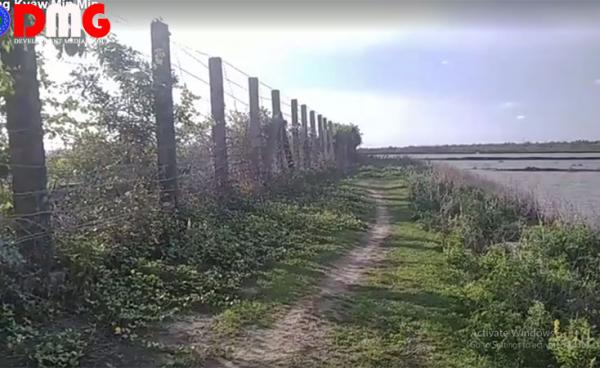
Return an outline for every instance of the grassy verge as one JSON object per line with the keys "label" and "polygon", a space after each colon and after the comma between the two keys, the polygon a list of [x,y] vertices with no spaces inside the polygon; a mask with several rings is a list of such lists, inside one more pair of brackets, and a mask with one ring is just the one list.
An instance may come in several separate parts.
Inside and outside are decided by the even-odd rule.
{"label": "grassy verge", "polygon": [[573,219],[560,216],[547,216],[530,198],[511,193],[493,184],[457,171],[443,168],[421,168],[411,176],[410,185],[411,205],[420,222],[443,233],[444,249],[452,269],[463,275],[462,293],[469,320],[465,331],[477,344],[477,351],[488,357],[498,366],[587,368],[600,367],[600,299],[598,295],[600,255],[600,232]]}
{"label": "grassy verge", "polygon": [[[336,215],[329,221],[330,225],[313,235],[312,240],[306,239],[290,249],[282,259],[272,262],[243,283],[240,287],[234,302],[221,308],[214,309],[209,313],[192,314],[183,318],[184,323],[194,324],[197,318],[206,319],[199,329],[203,331],[190,331],[189,327],[185,327],[186,332],[181,336],[167,339],[169,344],[162,343],[159,335],[165,331],[161,328],[150,328],[143,338],[151,349],[136,352],[138,356],[143,355],[152,356],[155,363],[151,366],[172,367],[201,367],[209,360],[215,357],[227,356],[227,348],[235,338],[241,336],[245,331],[255,328],[265,328],[271,326],[288,307],[303,296],[313,293],[316,289],[318,282],[324,278],[331,264],[362,242],[368,225],[375,218],[375,208],[371,200],[361,187],[350,181],[339,183],[338,198],[328,198],[322,205],[310,200],[312,206],[319,205],[322,209],[321,216],[330,217],[329,211],[339,211],[338,218],[341,214],[352,215],[358,226],[346,226],[339,222],[336,228]],[[197,333],[203,336],[196,342]]]}
{"label": "grassy verge", "polygon": [[[422,354],[411,354],[403,345],[395,356],[393,349],[367,351],[367,356],[390,360],[371,364],[368,360],[364,366],[393,366],[403,361],[399,356],[417,356],[420,360],[408,366],[474,366],[540,368],[556,367],[573,368],[592,368],[600,366],[599,312],[600,308],[598,268],[600,261],[600,234],[597,229],[566,219],[544,216],[535,202],[492,183],[451,169],[417,166],[404,162],[401,169],[385,168],[375,172],[382,180],[396,171],[402,172],[407,186],[408,211],[423,228],[439,233],[438,255],[432,253],[421,259],[415,258],[414,250],[401,254],[409,264],[399,266],[403,280],[417,282],[419,292],[416,299],[426,306],[439,305],[445,320],[450,320],[446,328],[423,313],[418,315],[417,323],[420,339],[411,335],[400,338],[399,342],[418,341],[411,345],[421,350]],[[398,333],[405,331],[404,325],[415,326],[410,322],[412,314],[409,309],[399,321],[387,323]],[[392,289],[399,285],[401,290],[410,290],[410,286],[397,281]],[[402,302],[410,301],[414,295],[402,295]],[[413,223],[402,231],[410,235]],[[389,259],[394,260],[398,251],[391,251]],[[375,346],[386,347],[387,338]],[[417,270],[416,277],[410,277],[409,270]],[[393,237],[390,244],[403,244]],[[375,279],[385,278],[380,271]],[[396,306],[389,315],[402,308]],[[419,265],[409,265],[416,259]]]}
{"label": "grassy verge", "polygon": [[217,321],[214,327],[216,333],[222,337],[233,337],[245,328],[251,326],[268,327],[274,322],[280,311],[303,296],[310,294],[315,291],[317,283],[324,278],[330,264],[346,253],[350,249],[358,244],[364,236],[364,232],[358,231],[344,231],[330,237],[328,241],[317,244],[309,245],[286,260],[274,264],[272,268],[261,273],[246,289],[246,293],[253,294],[247,296],[238,303],[217,315]]}
{"label": "grassy verge", "polygon": [[355,367],[486,367],[486,362],[466,344],[463,336],[457,333],[468,322],[462,312],[461,293],[457,286],[460,275],[453,272],[446,261],[438,235],[423,229],[411,219],[406,185],[402,176],[393,173],[365,182],[365,186],[383,192],[387,201],[391,215],[392,231],[384,250],[387,254],[386,261],[372,271],[365,282],[353,289],[343,304],[345,308],[334,321],[335,326],[331,338],[331,354],[319,366],[334,367],[350,366]]}
{"label": "grassy verge", "polygon": [[[190,312],[212,310],[222,311],[214,328],[219,335],[229,336],[245,325],[265,323],[276,307],[293,299],[297,293],[310,291],[308,286],[319,278],[322,266],[355,242],[354,237],[366,228],[370,207],[361,191],[325,174],[290,179],[259,197],[236,196],[227,203],[208,203],[204,198],[190,199],[185,205],[177,222],[160,214],[144,216],[139,223],[108,229],[104,232],[59,242],[57,251],[65,281],[54,295],[34,296],[14,280],[13,274],[0,267],[0,355],[5,356],[9,366],[64,367],[111,365],[116,366],[155,366],[160,363],[153,355],[156,345],[154,339],[146,333],[148,328]],[[169,351],[176,359],[167,359],[167,363],[179,360],[180,351]],[[171,234],[165,243],[160,234]]]}
{"label": "grassy verge", "polygon": [[[599,253],[597,232],[584,227],[546,222],[535,215],[535,208],[517,198],[496,193],[491,189],[456,177],[440,176],[421,168],[415,172],[405,167],[364,170],[359,176],[363,189],[375,189],[384,195],[390,212],[391,233],[384,247],[385,261],[380,264],[339,303],[339,308],[328,317],[331,323],[329,345],[325,351],[308,352],[294,361],[294,367],[528,367],[595,368],[600,354],[595,322],[598,317],[597,276]],[[243,324],[270,324],[269,313],[293,299],[294,291],[301,289],[308,291],[321,276],[309,262],[296,269],[296,262],[282,262],[284,271],[267,272],[258,298],[228,311],[220,322],[224,332],[235,334]],[[312,273],[314,278],[302,279]]]}
{"label": "grassy verge", "polygon": [[324,278],[330,265],[352,248],[359,244],[364,236],[367,224],[373,221],[375,214],[375,207],[362,187],[358,186],[355,181],[346,181],[341,185],[341,189],[353,193],[354,213],[364,226],[360,229],[341,227],[337,229],[330,228],[328,232],[322,234],[319,241],[300,244],[283,259],[270,265],[244,284],[240,292],[241,298],[234,304],[216,315],[216,322],[213,326],[213,332],[223,338],[234,337],[249,326],[268,327],[275,321],[280,311],[303,296],[313,293],[316,289],[318,282]]}

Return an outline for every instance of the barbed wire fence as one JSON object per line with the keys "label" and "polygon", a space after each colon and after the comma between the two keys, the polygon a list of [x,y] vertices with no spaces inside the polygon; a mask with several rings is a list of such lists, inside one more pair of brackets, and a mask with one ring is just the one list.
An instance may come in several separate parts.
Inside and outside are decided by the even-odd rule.
{"label": "barbed wire fence", "polygon": [[[113,242],[115,236],[128,236],[126,229],[141,223],[152,229],[155,212],[176,214],[182,204],[210,195],[218,200],[236,191],[253,193],[269,186],[274,179],[295,172],[320,170],[335,167],[343,171],[351,164],[347,153],[350,142],[335,136],[340,126],[297,100],[281,94],[279,90],[252,76],[228,61],[172,40],[167,24],[155,20],[151,26],[152,55],[143,55],[150,67],[155,136],[141,149],[151,152],[154,158],[133,152],[112,157],[96,157],[94,162],[85,162],[87,169],[76,173],[53,164],[49,173],[44,145],[44,129],[40,112],[40,88],[36,75],[36,54],[32,49],[17,45],[6,63],[15,81],[14,94],[6,99],[6,129],[9,139],[9,163],[6,168],[12,180],[10,191],[13,209],[2,219],[2,245],[15,245],[31,267],[45,273],[50,270],[54,242],[71,236],[82,237],[114,227],[121,230],[109,233]],[[192,100],[194,119],[201,121],[204,130],[188,132],[188,136],[180,136],[180,127],[176,126],[176,107],[184,102],[187,93],[197,97]],[[87,67],[83,60],[71,62],[74,69]],[[176,82],[181,88],[174,89]]]}

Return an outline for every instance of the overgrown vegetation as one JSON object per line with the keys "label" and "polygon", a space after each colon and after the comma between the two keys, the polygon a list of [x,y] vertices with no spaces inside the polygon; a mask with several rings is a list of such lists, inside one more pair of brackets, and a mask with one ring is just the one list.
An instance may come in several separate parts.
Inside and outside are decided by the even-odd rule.
{"label": "overgrown vegetation", "polygon": [[468,323],[461,300],[460,273],[453,271],[449,266],[444,255],[438,233],[424,229],[412,219],[408,196],[407,176],[410,169],[404,165],[381,167],[369,166],[361,168],[355,179],[357,185],[369,190],[376,190],[385,202],[389,215],[389,235],[377,251],[386,259],[376,265],[338,301],[335,309],[322,317],[328,319],[329,325],[328,344],[321,348],[306,350],[294,357],[292,367],[358,367],[362,368],[463,367],[490,367],[485,358],[465,344],[465,336],[460,332]]}
{"label": "overgrown vegetation", "polygon": [[443,234],[445,252],[450,265],[462,275],[462,299],[469,321],[465,329],[469,339],[481,354],[490,358],[497,366],[589,368],[600,366],[600,299],[597,292],[600,285],[600,233],[584,225],[568,224],[541,216],[532,201],[500,191],[480,180],[439,169],[414,166],[410,178],[410,202],[415,215],[425,226]]}
{"label": "overgrown vegetation", "polygon": [[[275,162],[266,183],[252,176],[249,162],[248,115],[231,111],[228,117],[228,146],[231,186],[227,196],[216,195],[212,189],[214,177],[210,136],[212,121],[203,117],[197,109],[201,96],[194,95],[183,82],[174,77],[175,117],[178,157],[179,204],[176,212],[164,211],[159,202],[156,155],[156,138],[150,62],[143,55],[111,38],[85,50],[84,59],[78,60],[67,82],[55,83],[44,70],[43,57],[39,57],[44,132],[53,142],[47,158],[52,219],[52,250],[50,273],[42,273],[28,262],[28,255],[22,252],[16,235],[11,193],[11,166],[6,129],[0,129],[0,206],[2,223],[0,245],[0,355],[6,365],[47,367],[77,367],[100,340],[122,339],[128,341],[139,341],[141,328],[169,318],[183,310],[197,307],[224,308],[233,305],[238,298],[242,284],[277,261],[284,260],[305,247],[309,248],[326,241],[335,233],[364,229],[365,202],[361,192],[339,182],[341,173],[321,159],[313,170],[285,171],[280,162]],[[272,120],[265,110],[260,113],[262,144],[266,139]],[[350,127],[345,134],[341,126],[339,133],[360,142],[358,129]]]}
{"label": "overgrown vegetation", "polygon": [[392,234],[386,243],[386,261],[373,271],[368,279],[352,291],[344,308],[331,318],[334,328],[325,362],[309,356],[301,360],[301,366],[318,367],[352,366],[361,367],[545,367],[588,368],[599,367],[600,337],[598,333],[598,271],[600,235],[588,227],[566,223],[539,215],[536,204],[492,184],[453,170],[435,169],[408,160],[392,163],[375,160],[358,175],[368,188],[376,188],[383,193],[392,216]]}
{"label": "overgrown vegetation", "polygon": [[[183,309],[198,305],[227,306],[234,302],[242,282],[274,261],[282,259],[301,248],[325,241],[333,234],[345,230],[361,230],[364,225],[361,219],[366,204],[360,199],[361,193],[327,180],[327,176],[317,176],[289,184],[286,190],[261,199],[237,198],[224,207],[208,203],[187,210],[183,217],[186,228],[180,229],[181,222],[156,214],[153,220],[130,229],[131,238],[108,242],[99,237],[75,238],[56,244],[64,281],[45,299],[27,292],[7,273],[1,274],[2,310],[0,315],[1,341],[9,353],[23,360],[36,362],[39,366],[66,367],[76,366],[89,342],[82,330],[93,327],[129,339],[136,340],[138,328],[169,317]],[[164,243],[152,231],[142,232],[154,227],[171,227],[177,232]],[[82,324],[76,331],[66,326],[75,322]]]}

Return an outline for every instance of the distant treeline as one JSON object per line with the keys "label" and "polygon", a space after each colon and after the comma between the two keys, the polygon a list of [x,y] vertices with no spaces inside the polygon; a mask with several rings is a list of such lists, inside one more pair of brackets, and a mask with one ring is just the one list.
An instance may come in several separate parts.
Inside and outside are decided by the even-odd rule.
{"label": "distant treeline", "polygon": [[600,141],[591,141],[579,140],[570,142],[536,142],[514,143],[482,144],[439,145],[433,146],[381,147],[383,148],[361,148],[359,152],[375,154],[427,154],[431,153],[442,154],[462,154],[485,153],[581,153],[600,152]]}

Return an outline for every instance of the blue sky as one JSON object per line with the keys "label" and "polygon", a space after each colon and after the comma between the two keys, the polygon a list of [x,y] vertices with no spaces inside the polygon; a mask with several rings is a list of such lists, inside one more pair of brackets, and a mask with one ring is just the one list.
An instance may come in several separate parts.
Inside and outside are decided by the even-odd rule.
{"label": "blue sky", "polygon": [[[362,129],[366,146],[411,145],[489,142],[600,139],[600,27],[589,21],[581,22],[578,14],[546,12],[545,21],[529,22],[547,8],[533,8],[531,17],[517,23],[477,16],[478,21],[446,20],[444,9],[435,14],[429,12],[417,22],[390,21],[357,25],[339,21],[329,25],[318,24],[309,27],[298,22],[291,26],[246,27],[242,25],[200,26],[167,18],[178,55],[176,61],[186,69],[204,73],[193,61],[184,59],[179,48],[185,45],[224,58],[274,87],[280,88],[286,98],[296,98],[335,121],[356,123]],[[115,33],[128,43],[149,53],[148,27],[132,26],[125,23],[115,26]],[[504,12],[506,17],[518,16],[519,8]],[[241,75],[238,83],[246,83]]]}
{"label": "blue sky", "polygon": [[[382,102],[373,106],[372,120],[368,114],[361,114],[361,120],[356,121],[364,132],[366,145],[394,145],[549,140],[600,139],[600,37],[596,31],[560,30],[553,31],[485,29],[448,32],[421,31],[406,35],[398,35],[381,43],[351,50],[333,50],[301,56],[282,63],[278,71],[281,84],[310,89],[325,90],[341,94],[354,92]],[[352,110],[359,106],[347,106]]]}

